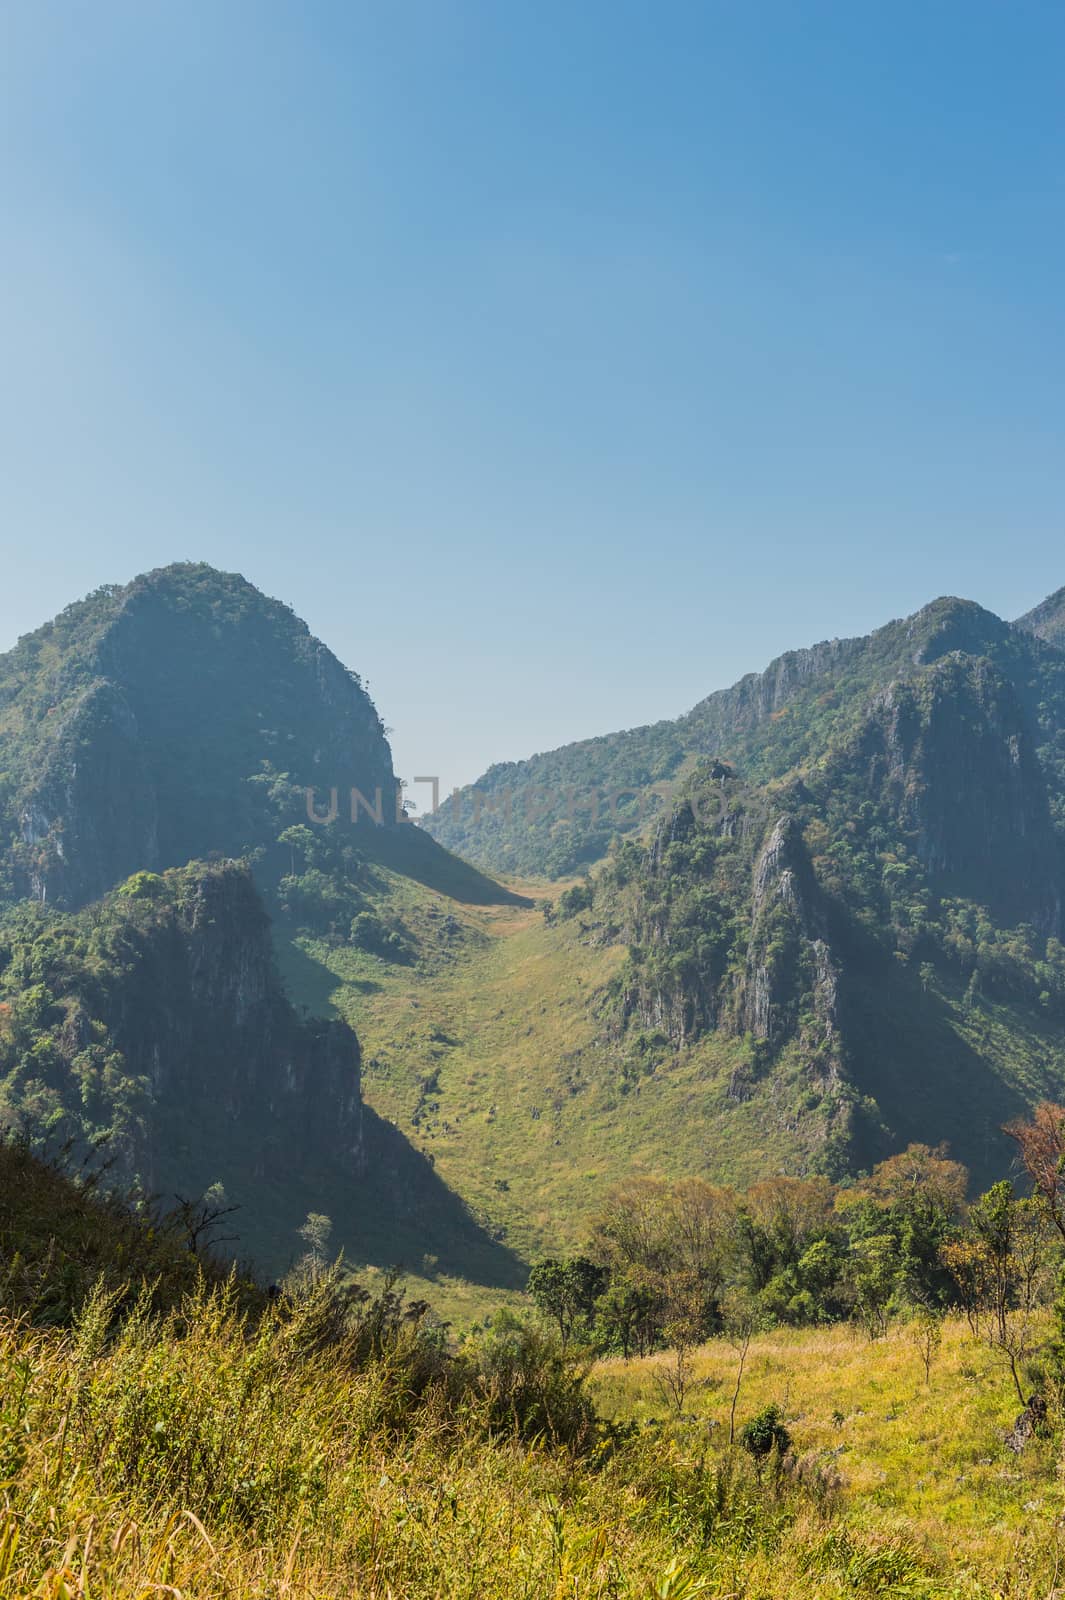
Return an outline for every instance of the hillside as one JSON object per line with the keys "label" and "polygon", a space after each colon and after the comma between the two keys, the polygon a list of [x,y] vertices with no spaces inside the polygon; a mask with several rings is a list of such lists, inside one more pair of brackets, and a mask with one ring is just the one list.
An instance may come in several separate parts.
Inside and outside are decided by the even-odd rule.
{"label": "hillside", "polygon": [[970,602],[944,598],[863,638],[830,641],[780,656],[762,674],[750,674],[728,689],[710,694],[680,718],[569,745],[522,761],[497,765],[424,821],[435,838],[490,871],[565,876],[600,859],[614,836],[632,832],[671,802],[698,759],[728,762],[750,783],[771,783],[819,762],[862,723],[880,695],[903,683],[918,685],[953,655],[988,662],[1014,693],[1029,736],[1050,779],[1059,823],[1065,815],[1065,744],[1065,659],[1044,641],[1058,638],[1053,620],[1062,611],[1060,594],[1015,627]]}
{"label": "hillside", "polygon": [[[909,1139],[945,1139],[982,1180],[1009,1161],[1000,1125],[1039,1095],[1059,1096],[1065,1081],[1065,951],[1061,910],[1065,901],[1065,657],[1041,639],[965,602],[946,600],[868,637],[782,658],[767,673],[710,698],[681,722],[568,749],[492,778],[542,777],[544,770],[603,789],[635,752],[663,751],[670,726],[676,773],[653,814],[612,838],[569,822],[547,831],[562,854],[605,851],[588,880],[560,894],[549,938],[570,936],[575,948],[558,981],[563,994],[587,961],[616,957],[585,1010],[594,1044],[583,1046],[581,1073],[653,1099],[661,1165],[728,1175],[760,1160],[790,1171],[819,1170],[835,1175],[867,1166]],[[498,862],[514,851],[548,865],[539,833],[483,807],[479,859]],[[586,1172],[573,1126],[591,1105],[582,1091],[558,1135],[573,1167]],[[637,1151],[641,1117],[630,1101],[623,1120]],[[604,1152],[614,1145],[594,1116],[591,1145]],[[433,826],[449,841],[458,836],[441,816]],[[665,1108],[686,1103],[691,1125]]]}
{"label": "hillside", "polygon": [[[403,818],[383,725],[361,685],[286,607],[263,596],[241,577],[186,563],[97,591],[0,657],[0,1110],[3,1123],[57,1144],[105,1142],[113,1180],[172,1197],[220,1183],[239,1207],[238,1247],[279,1270],[299,1247],[294,1231],[311,1210],[333,1218],[336,1245],[380,1266],[433,1251],[455,1270],[504,1284],[520,1281],[521,1268],[483,1233],[399,1135],[360,1105],[358,1042],[348,1026],[297,1016],[281,987],[272,946],[271,923],[403,951],[404,930],[375,918],[376,884],[383,871],[469,904],[518,904],[512,894],[447,852]],[[331,827],[313,820],[329,813],[332,790],[341,798]],[[349,793],[365,796],[352,821]]]}
{"label": "hillside", "polygon": [[[1060,1012],[1012,985],[1009,949],[983,951],[986,984],[974,986],[947,962],[910,967],[855,926],[837,999],[839,1036],[825,1044],[814,1015],[776,1041],[761,1040],[721,1019],[675,1037],[641,1019],[639,982],[650,979],[607,914],[620,914],[624,900],[608,866],[589,904],[585,887],[518,885],[540,901],[532,908],[458,908],[408,880],[392,877],[380,885],[380,913],[400,918],[413,939],[405,961],[302,934],[285,938],[279,955],[292,994],[320,1015],[347,1018],[363,1044],[363,1098],[433,1164],[433,1173],[466,1202],[483,1228],[526,1260],[581,1245],[587,1218],[617,1183],[635,1175],[702,1176],[743,1186],[771,1173],[843,1175],[914,1141],[947,1142],[981,1187],[1009,1170],[1013,1154],[1001,1126],[1041,1099],[1060,1097],[1065,1081],[1065,1049]],[[446,1270],[403,1257],[439,1296]]]}
{"label": "hillside", "polygon": [[[277,843],[285,827],[308,823],[307,789],[324,815],[335,789],[349,855],[334,850],[332,866],[342,872],[358,855],[383,858],[477,900],[501,897],[495,885],[433,845],[425,835],[404,822],[384,727],[357,674],[345,668],[286,606],[268,598],[242,577],[198,564],[179,564],[146,574],[123,587],[105,586],[22,640],[0,660],[0,867],[10,893],[73,909],[88,903],[139,870],[159,871],[213,855],[255,857],[261,882],[277,881],[292,853]],[[367,800],[353,809],[353,789]]]}
{"label": "hillside", "polygon": [[[340,1289],[331,1273],[305,1263],[276,1301],[248,1277],[230,1279],[154,1221],[38,1162],[20,1147],[0,1144],[0,1381],[5,1492],[0,1512],[0,1598],[103,1595],[119,1600],[161,1591],[218,1600],[249,1600],[267,1593],[318,1600],[364,1593],[434,1600],[458,1594],[504,1600],[563,1592],[591,1599],[757,1594],[771,1600],[907,1594],[929,1600],[1042,1600],[1053,1591],[1059,1563],[1058,1422],[1011,1450],[1017,1403],[1000,1351],[959,1316],[937,1321],[929,1344],[920,1320],[901,1320],[875,1340],[848,1326],[757,1331],[744,1346],[725,1336],[686,1350],[678,1403],[676,1353],[599,1361],[589,1373],[579,1353],[564,1354],[530,1309],[450,1342],[424,1304]],[[1053,1319],[1041,1310],[1028,1330],[1031,1345],[1044,1345]],[[784,1431],[774,1451],[757,1453],[767,1418]]]}
{"label": "hillside", "polygon": [[345,1022],[298,1015],[281,985],[267,913],[246,868],[229,862],[136,875],[112,895],[82,913],[56,913],[27,904],[0,921],[0,1124],[107,1169],[107,1183],[160,1196],[165,1209],[216,1187],[236,1209],[226,1225],[234,1247],[270,1271],[283,1271],[299,1251],[298,1228],[310,1211],[332,1217],[335,1248],[384,1267],[434,1252],[445,1269],[503,1285],[521,1282],[520,1267],[488,1238],[405,1141],[361,1104],[359,1041]]}
{"label": "hillside", "polygon": [[1065,588],[1058,591],[1017,621],[1016,626],[1059,648],[1065,646]]}
{"label": "hillside", "polygon": [[[521,1283],[525,1264],[560,1241],[577,1244],[585,1215],[618,1180],[637,1171],[748,1182],[767,1172],[845,1176],[914,1141],[949,1143],[980,1184],[1000,1175],[1009,1159],[1000,1126],[1027,1106],[1065,1092],[1065,946],[1062,941],[1065,657],[1043,639],[962,601],[941,601],[866,638],[791,654],[673,723],[543,758],[563,775],[613,782],[671,770],[655,811],[621,837],[554,828],[552,849],[600,854],[589,878],[500,885],[402,818],[352,821],[339,794],[396,791],[386,738],[362,687],[288,612],[236,577],[180,566],[89,598],[0,661],[5,691],[0,747],[10,842],[4,943],[5,1115],[35,1135],[108,1138],[124,1174],[168,1194],[220,1182],[241,1206],[241,1248],[283,1266],[307,1211],[332,1217],[335,1243],[363,1263],[400,1263],[457,1305],[470,1281],[489,1299]],[[541,818],[520,846],[536,857],[549,824]],[[500,810],[482,820],[518,839]]]}

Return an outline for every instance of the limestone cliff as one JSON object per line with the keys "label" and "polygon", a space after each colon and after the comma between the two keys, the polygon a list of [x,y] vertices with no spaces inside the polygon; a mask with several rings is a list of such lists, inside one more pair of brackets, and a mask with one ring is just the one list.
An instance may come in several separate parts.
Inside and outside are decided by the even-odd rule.
{"label": "limestone cliff", "polygon": [[104,904],[78,916],[39,915],[12,925],[0,947],[0,986],[7,996],[0,1036],[0,1082],[8,1120],[38,1134],[44,1125],[82,1145],[104,1136],[121,1175],[164,1193],[223,1181],[249,1201],[267,1184],[284,1185],[296,1175],[331,1167],[358,1178],[364,1166],[359,1047],[345,1023],[300,1019],[285,996],[274,959],[268,919],[247,869],[224,863],[192,866],[159,877],[140,872]]}
{"label": "limestone cliff", "polygon": [[152,572],[121,589],[106,589],[77,604],[0,659],[0,768],[8,782],[2,801],[15,837],[7,857],[15,891],[66,907],[85,905],[138,868],[157,870],[214,852],[233,856],[273,844],[278,828],[263,775],[284,774],[294,788],[382,790],[384,816],[395,816],[395,779],[384,727],[362,685],[285,605],[268,599],[241,577],[187,564]]}

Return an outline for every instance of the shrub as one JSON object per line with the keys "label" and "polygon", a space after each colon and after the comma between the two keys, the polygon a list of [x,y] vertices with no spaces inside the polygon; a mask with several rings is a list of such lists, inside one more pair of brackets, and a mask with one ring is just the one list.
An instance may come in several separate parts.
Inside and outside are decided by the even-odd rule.
{"label": "shrub", "polygon": [[524,1440],[540,1439],[576,1452],[587,1450],[595,1443],[597,1418],[585,1388],[587,1365],[563,1352],[560,1340],[551,1331],[526,1323],[505,1310],[495,1316],[487,1329],[465,1341],[451,1379],[453,1388],[468,1389],[487,1428],[492,1434],[509,1433]]}
{"label": "shrub", "polygon": [[790,1434],[784,1425],[780,1408],[775,1404],[770,1404],[743,1426],[740,1435],[740,1440],[746,1450],[757,1460],[763,1460],[775,1450],[782,1457],[791,1446]]}

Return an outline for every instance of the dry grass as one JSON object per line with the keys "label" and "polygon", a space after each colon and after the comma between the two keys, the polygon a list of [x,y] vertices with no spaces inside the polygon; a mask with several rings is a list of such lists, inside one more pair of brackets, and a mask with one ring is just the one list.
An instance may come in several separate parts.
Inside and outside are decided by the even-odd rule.
{"label": "dry grass", "polygon": [[[773,1401],[783,1408],[796,1452],[832,1462],[864,1524],[886,1532],[903,1530],[945,1565],[991,1575],[1023,1572],[1030,1550],[1040,1550],[1054,1568],[1054,1553],[1062,1539],[1065,1510],[1055,1442],[1035,1440],[1019,1458],[1005,1450],[1002,1437],[1018,1412],[1017,1400],[1002,1360],[971,1336],[966,1322],[950,1320],[927,1383],[918,1347],[905,1326],[874,1342],[845,1325],[817,1331],[776,1330],[757,1339],[751,1346],[741,1393],[740,1416],[749,1416]],[[599,1407],[609,1415],[646,1420],[664,1412],[654,1373],[662,1357],[643,1360],[601,1362],[592,1386]],[[695,1354],[697,1387],[689,1404],[698,1429],[725,1430],[738,1357],[726,1341],[718,1339]]]}
{"label": "dry grass", "polygon": [[[928,1600],[1046,1600],[1058,1581],[1060,1500],[1054,1451],[1043,1444],[1018,1461],[1003,1454],[1000,1431],[1012,1413],[1001,1376],[953,1325],[927,1387],[914,1348],[902,1334],[874,1346],[841,1330],[757,1340],[740,1405],[745,1417],[769,1398],[783,1401],[806,1475],[751,1464],[741,1449],[730,1455],[708,1423],[721,1415],[733,1358],[728,1346],[707,1347],[696,1360],[706,1386],[695,1403],[697,1420],[650,1427],[597,1460],[486,1436],[474,1400],[464,1416],[433,1397],[406,1400],[387,1363],[355,1372],[336,1349],[315,1352],[297,1315],[250,1322],[217,1290],[199,1293],[164,1321],[136,1313],[115,1333],[99,1300],[68,1333],[0,1318],[0,1600],[146,1600],[160,1595],[196,1600],[690,1600],[702,1595],[751,1600],[844,1600],[864,1596],[924,1597]],[[602,1404],[647,1418],[654,1409],[651,1362],[603,1363],[594,1381]],[[842,1497],[831,1488],[834,1463],[848,1480]]]}

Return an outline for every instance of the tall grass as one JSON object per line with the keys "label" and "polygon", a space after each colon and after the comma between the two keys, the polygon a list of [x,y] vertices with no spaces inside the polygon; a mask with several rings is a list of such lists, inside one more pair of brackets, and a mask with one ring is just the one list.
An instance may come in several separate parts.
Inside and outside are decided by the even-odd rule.
{"label": "tall grass", "polygon": [[[949,1326],[929,1384],[911,1339],[859,1340],[838,1329],[770,1334],[754,1342],[739,1419],[781,1403],[796,1452],[759,1461],[725,1444],[720,1412],[732,1350],[714,1344],[694,1355],[700,1386],[688,1413],[661,1421],[654,1362],[601,1363],[590,1383],[544,1332],[505,1315],[452,1350],[428,1317],[387,1290],[371,1301],[312,1270],[275,1304],[249,1281],[201,1264],[155,1223],[39,1164],[22,1148],[0,1145],[0,1600],[464,1600],[783,1600],[905,1595],[947,1600],[1043,1600],[1061,1586],[1058,1446],[1044,1439],[1017,1461],[1001,1442],[1015,1405],[990,1354],[976,1350],[961,1323]],[[615,1421],[596,1418],[589,1393]]]}
{"label": "tall grass", "polygon": [[412,1355],[413,1333],[359,1362],[345,1339],[322,1339],[322,1304],[313,1294],[258,1317],[241,1308],[232,1286],[202,1283],[162,1315],[142,1293],[116,1318],[116,1291],[96,1291],[69,1329],[40,1328],[7,1313],[0,1318],[0,1598],[143,1600],[163,1595],[209,1600],[572,1600],[692,1600],[699,1595],[764,1597],[902,1595],[970,1599],[1047,1595],[1054,1581],[1053,1550],[1028,1553],[1025,1574],[959,1573],[929,1555],[918,1539],[864,1521],[822,1472],[774,1459],[762,1465],[716,1446],[707,1430],[601,1434],[569,1448],[544,1436],[522,1439],[505,1420],[498,1366],[471,1355],[434,1372]]}

